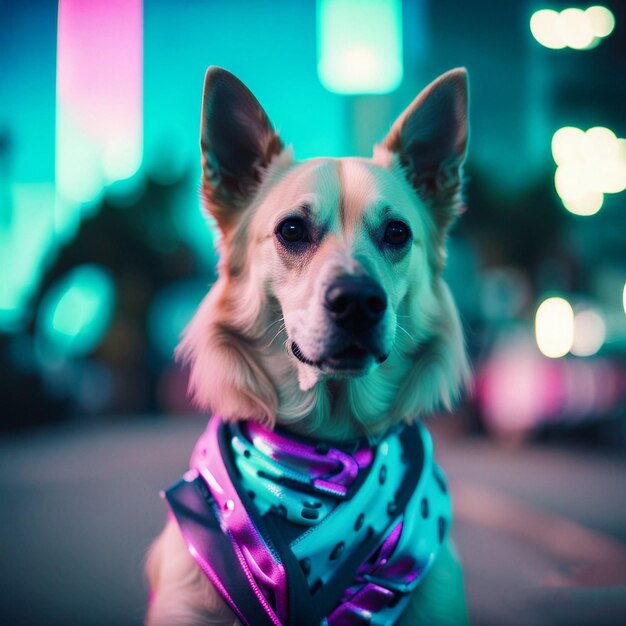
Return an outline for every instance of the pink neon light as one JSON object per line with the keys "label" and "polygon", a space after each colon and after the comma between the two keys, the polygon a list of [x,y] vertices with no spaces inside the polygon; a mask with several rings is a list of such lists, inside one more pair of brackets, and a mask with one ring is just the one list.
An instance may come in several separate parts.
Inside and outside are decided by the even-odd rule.
{"label": "pink neon light", "polygon": [[[106,173],[106,159],[115,163],[115,158],[132,159],[125,150],[141,156],[142,129],[143,17],[141,0],[60,0],[58,16],[57,81],[57,103],[63,114],[74,125],[71,134],[80,138],[85,136],[96,145],[88,144],[101,158]],[[72,158],[63,150],[63,158]],[[123,148],[115,148],[121,140]],[[103,183],[109,182],[105,172]]]}
{"label": "pink neon light", "polygon": [[142,115],[142,0],[59,0],[58,56],[58,72],[57,84],[58,96],[62,103],[70,105],[90,128],[99,128],[103,131],[112,125],[141,121]]}

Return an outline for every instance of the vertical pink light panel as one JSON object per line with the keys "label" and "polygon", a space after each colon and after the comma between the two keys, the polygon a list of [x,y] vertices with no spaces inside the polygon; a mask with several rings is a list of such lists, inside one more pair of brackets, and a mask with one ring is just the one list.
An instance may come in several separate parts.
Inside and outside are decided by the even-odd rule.
{"label": "vertical pink light panel", "polygon": [[140,166],[142,155],[142,75],[143,67],[142,0],[60,0],[58,19],[57,73],[56,178],[58,197],[56,223],[57,231],[70,227],[78,204],[87,203],[96,198],[105,185],[132,176]]}

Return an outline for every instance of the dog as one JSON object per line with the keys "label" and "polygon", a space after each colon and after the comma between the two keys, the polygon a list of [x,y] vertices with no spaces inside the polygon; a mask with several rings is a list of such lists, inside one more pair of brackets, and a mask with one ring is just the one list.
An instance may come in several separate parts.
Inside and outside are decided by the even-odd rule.
{"label": "dog", "polygon": [[189,391],[197,405],[213,415],[192,456],[190,472],[166,493],[171,517],[146,558],[151,597],[146,620],[148,626],[262,624],[401,624],[467,624],[462,569],[449,536],[450,504],[443,475],[432,459],[430,438],[417,419],[441,406],[450,409],[470,378],[459,315],[443,276],[446,236],[462,209],[462,167],[467,151],[467,74],[464,67],[444,73],[419,94],[374,149],[372,158],[318,158],[296,163],[253,94],[232,73],[211,66],[205,77],[201,130],[203,204],[221,232],[218,278],[183,334],[176,354],[190,369]]}

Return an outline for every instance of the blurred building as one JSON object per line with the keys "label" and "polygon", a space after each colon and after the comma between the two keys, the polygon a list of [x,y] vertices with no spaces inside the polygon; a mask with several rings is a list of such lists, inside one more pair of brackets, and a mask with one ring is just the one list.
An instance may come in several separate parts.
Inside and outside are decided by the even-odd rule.
{"label": "blurred building", "polygon": [[[203,75],[208,64],[223,65],[241,78],[259,98],[286,142],[294,144],[296,157],[365,155],[422,86],[450,67],[467,66],[471,77],[471,134],[466,212],[453,235],[447,275],[466,319],[478,390],[466,408],[475,424],[504,435],[540,430],[577,431],[625,442],[626,267],[625,192],[620,191],[620,162],[626,164],[625,116],[626,6],[615,0],[606,3],[614,23],[607,36],[590,35],[579,10],[554,20],[559,12],[589,6],[517,0],[504,3],[412,0],[287,0],[222,2],[154,0],[30,1],[0,4],[0,300],[0,425],[11,427],[80,415],[187,410],[184,378],[171,359],[177,336],[214,277],[216,252],[198,203],[198,133]],[[577,127],[588,162],[607,147],[583,132],[598,126],[613,132],[617,182],[611,178],[612,192],[584,191],[555,185],[554,134],[562,127]],[[539,42],[533,14],[549,8],[559,41],[551,48]],[[566,330],[561,347],[548,357],[553,327]],[[557,295],[571,308],[549,307],[537,318],[540,304]]]}

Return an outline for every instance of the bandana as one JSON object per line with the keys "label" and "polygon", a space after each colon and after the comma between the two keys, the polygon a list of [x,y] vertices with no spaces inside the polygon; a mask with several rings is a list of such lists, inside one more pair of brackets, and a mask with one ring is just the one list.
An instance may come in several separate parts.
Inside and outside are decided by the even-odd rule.
{"label": "bandana", "polygon": [[405,425],[392,431],[373,447],[363,440],[340,444],[298,437],[281,429],[271,431],[253,422],[226,424],[214,416],[193,450],[190,471],[164,494],[194,559],[243,624],[250,626],[379,626],[395,624],[409,602],[410,594],[426,576],[451,525],[451,504],[443,474],[433,459],[431,436],[421,424]]}

